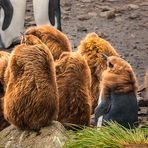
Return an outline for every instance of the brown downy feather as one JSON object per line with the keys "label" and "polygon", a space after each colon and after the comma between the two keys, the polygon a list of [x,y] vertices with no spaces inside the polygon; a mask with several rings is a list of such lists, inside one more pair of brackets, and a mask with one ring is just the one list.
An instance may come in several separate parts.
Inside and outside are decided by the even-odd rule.
{"label": "brown downy feather", "polygon": [[105,40],[101,38],[95,33],[89,33],[81,42],[78,48],[78,52],[82,54],[85,58],[86,59],[91,70],[91,74],[92,80],[91,89],[94,100],[93,109],[97,106],[97,104],[99,97],[99,88],[100,78],[103,71],[107,68],[106,65],[106,61],[103,56],[103,54],[106,54],[108,56],[112,56],[112,55],[116,56],[120,56],[119,55],[116,51],[111,45],[110,43]]}
{"label": "brown downy feather", "polygon": [[4,75],[6,70],[6,66],[7,67],[10,55],[10,53],[4,51],[0,51],[0,84],[3,90],[4,90],[6,86],[5,81]]}
{"label": "brown downy feather", "polygon": [[56,67],[57,81],[59,93],[59,113],[58,120],[63,123],[69,123],[89,126],[90,124],[90,117],[92,104],[92,100],[90,87],[91,83],[91,77],[90,70],[85,60],[80,54],[76,53],[64,52],[56,62]]}
{"label": "brown downy feather", "polygon": [[43,43],[47,45],[47,46],[50,50],[53,56],[54,60],[57,60],[63,51],[67,51],[71,52],[72,50],[70,42],[66,35],[58,30],[52,26],[48,25],[42,25],[44,26],[33,27],[29,28],[26,32],[25,34],[28,35],[32,34],[33,35],[34,35],[40,39]]}
{"label": "brown downy feather", "polygon": [[26,130],[37,130],[44,126],[48,126],[52,121],[57,119],[59,106],[58,89],[57,89],[55,69],[53,58],[48,48],[36,37],[32,35],[24,36],[25,39],[25,43],[18,46],[14,49],[12,53],[8,64],[7,71],[9,78],[4,99],[4,115],[5,119],[9,121],[12,124],[21,129]]}
{"label": "brown downy feather", "polygon": [[[109,92],[113,91],[115,93],[120,94],[124,93],[123,94],[127,93],[131,91],[133,91],[135,92],[135,96],[137,96],[138,84],[137,80],[130,64],[121,58],[114,56],[110,56],[112,57],[108,57],[107,64],[108,65],[106,70],[102,73],[102,80],[100,84],[100,90],[103,90],[102,95],[108,96]],[[106,96],[105,98],[107,98]]]}
{"label": "brown downy feather", "polygon": [[4,119],[3,110],[3,98],[6,86],[4,75],[6,70],[6,66],[7,67],[10,55],[10,53],[4,51],[0,51],[0,131],[7,127],[8,125],[9,127],[9,123]]}

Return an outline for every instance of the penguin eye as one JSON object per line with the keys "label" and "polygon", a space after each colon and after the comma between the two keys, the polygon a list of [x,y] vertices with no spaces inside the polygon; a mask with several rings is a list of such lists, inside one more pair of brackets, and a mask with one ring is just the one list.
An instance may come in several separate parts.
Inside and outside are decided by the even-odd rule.
{"label": "penguin eye", "polygon": [[109,62],[109,65],[107,65],[111,68],[113,68],[115,66]]}

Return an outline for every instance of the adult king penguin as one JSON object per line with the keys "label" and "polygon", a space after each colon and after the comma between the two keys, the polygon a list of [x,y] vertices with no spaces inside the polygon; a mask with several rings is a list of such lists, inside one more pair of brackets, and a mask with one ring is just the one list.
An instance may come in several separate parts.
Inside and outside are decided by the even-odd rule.
{"label": "adult king penguin", "polygon": [[[17,41],[19,36],[20,36],[20,32],[23,32],[24,30],[25,11],[26,9],[26,0],[1,0],[1,4],[2,8],[0,10],[0,48],[8,48],[13,42]],[[43,0],[45,1],[37,0],[33,0],[33,5],[35,21],[37,26],[41,25],[50,24],[57,28],[57,29],[61,30],[61,17],[60,4],[60,0]]]}
{"label": "adult king penguin", "polygon": [[34,13],[35,21],[38,27],[40,25],[50,24],[54,26],[56,28],[60,30],[61,30],[61,15],[60,4],[60,0],[44,0],[44,2],[40,0],[33,0],[33,5]]}
{"label": "adult king penguin", "polygon": [[18,36],[20,36],[20,32],[23,32],[24,28],[24,20],[25,14],[26,0],[22,0],[18,1],[19,0],[1,0],[2,2],[2,9],[0,11],[1,16],[0,19],[0,48],[7,48],[15,41]]}

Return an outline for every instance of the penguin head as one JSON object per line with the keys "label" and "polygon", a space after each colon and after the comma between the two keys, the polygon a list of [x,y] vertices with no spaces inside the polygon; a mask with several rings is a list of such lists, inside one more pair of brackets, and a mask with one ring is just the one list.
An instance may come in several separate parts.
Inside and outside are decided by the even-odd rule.
{"label": "penguin head", "polygon": [[126,72],[127,71],[131,71],[132,69],[129,63],[123,59],[119,57],[115,56],[111,56],[107,58],[107,70],[111,72],[116,74],[120,74],[121,76],[121,74]]}

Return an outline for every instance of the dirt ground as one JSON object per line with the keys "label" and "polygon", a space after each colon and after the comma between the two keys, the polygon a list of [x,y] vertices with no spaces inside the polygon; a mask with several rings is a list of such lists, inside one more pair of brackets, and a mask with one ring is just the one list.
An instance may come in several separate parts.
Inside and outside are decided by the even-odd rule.
{"label": "dirt ground", "polygon": [[[91,32],[95,32],[105,39],[111,43],[113,47],[115,47],[120,54],[131,64],[135,72],[139,82],[139,97],[140,101],[139,120],[146,124],[148,121],[148,100],[145,95],[144,78],[146,70],[148,67],[148,0],[61,0],[62,25],[63,32],[68,35],[73,47],[73,50],[76,50],[81,40],[81,39],[85,37],[87,33]],[[26,14],[25,27],[34,26],[35,24],[33,16],[32,4],[32,0],[27,0],[27,7]]]}

